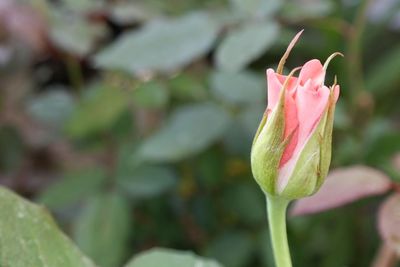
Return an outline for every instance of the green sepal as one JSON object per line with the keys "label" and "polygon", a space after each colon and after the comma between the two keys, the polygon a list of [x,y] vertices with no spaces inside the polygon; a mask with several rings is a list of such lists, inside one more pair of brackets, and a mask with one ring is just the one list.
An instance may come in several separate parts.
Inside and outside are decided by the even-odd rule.
{"label": "green sepal", "polygon": [[284,118],[284,106],[285,92],[284,88],[281,92],[277,106],[269,116],[265,114],[260,124],[253,142],[251,153],[251,167],[254,178],[264,192],[275,196],[275,186],[278,173],[279,162],[280,162],[285,146],[282,145],[282,141],[285,127]]}
{"label": "green sepal", "polygon": [[[328,159],[330,162],[330,155],[329,158],[325,155],[328,151],[326,151],[322,144],[328,144],[325,139],[329,139],[324,134],[328,121],[329,109],[330,103],[325,110],[317,126],[302,150],[297,161],[286,186],[279,195],[289,199],[295,199],[305,197],[313,194],[323,179],[321,168],[321,159],[322,157],[325,164]],[[324,172],[327,167],[324,166]]]}
{"label": "green sepal", "polygon": [[329,104],[324,129],[322,134],[320,152],[320,158],[319,171],[320,173],[314,193],[321,187],[329,171],[330,164],[331,160],[332,148],[332,137],[334,117],[335,107],[336,107],[334,97],[334,89],[336,83],[332,86],[329,100]]}

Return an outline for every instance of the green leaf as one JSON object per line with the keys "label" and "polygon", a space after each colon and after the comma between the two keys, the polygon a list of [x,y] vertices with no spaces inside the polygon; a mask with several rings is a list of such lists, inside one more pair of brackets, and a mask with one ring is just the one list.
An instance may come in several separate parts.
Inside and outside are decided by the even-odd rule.
{"label": "green leaf", "polygon": [[28,106],[29,113],[37,120],[51,126],[60,127],[64,124],[74,110],[75,106],[74,100],[70,94],[63,88],[56,87],[52,88],[45,92],[40,94],[29,101]]}
{"label": "green leaf", "polygon": [[287,18],[287,19],[298,20],[304,19],[321,18],[328,15],[335,7],[332,1],[328,0],[312,0],[308,1],[291,1],[286,3],[283,8],[283,16]]}
{"label": "green leaf", "polygon": [[95,61],[99,67],[109,69],[118,69],[139,74],[148,71],[169,71],[174,70],[186,65],[201,56],[208,52],[217,36],[218,29],[217,24],[213,22],[209,16],[203,13],[193,13],[182,17],[161,21],[153,21],[137,31],[128,32],[109,47],[102,51],[96,56]]}
{"label": "green leaf", "polygon": [[217,238],[211,242],[206,250],[206,255],[209,257],[214,258],[220,261],[224,266],[235,267],[244,267],[249,261],[251,257],[254,250],[254,242],[249,235],[243,232],[227,232]]}
{"label": "green leaf", "polygon": [[175,110],[162,128],[157,132],[145,140],[138,153],[146,160],[162,162],[169,162],[178,161],[193,155],[201,151],[222,137],[229,123],[229,116],[225,111],[216,105],[209,103],[198,104],[181,107]]}
{"label": "green leaf", "polygon": [[15,128],[11,127],[4,127],[4,126],[0,128],[0,168],[4,174],[14,171],[20,167],[24,160],[26,154],[25,149],[24,141],[20,135]]}
{"label": "green leaf", "polygon": [[242,125],[245,131],[251,139],[252,140],[261,121],[266,108],[266,105],[264,100],[262,103],[254,105],[249,106],[244,109],[238,114],[238,118],[240,125]]}
{"label": "green leaf", "polygon": [[182,73],[177,76],[172,78],[169,82],[169,86],[171,91],[172,96],[178,99],[183,100],[198,100],[203,99],[207,97],[207,90],[205,86],[202,81],[199,77],[195,77],[186,73]]}
{"label": "green leaf", "polygon": [[43,204],[52,209],[57,209],[66,207],[75,204],[86,197],[98,192],[103,185],[106,179],[106,175],[102,170],[98,169],[87,169],[85,170],[75,171],[68,173],[60,180],[54,183],[44,190],[40,195],[38,201]]}
{"label": "green leaf", "polygon": [[258,17],[264,17],[269,16],[273,14],[281,7],[282,3],[282,1],[278,0],[245,0],[247,1],[239,0],[229,0],[232,4],[234,9],[247,17],[249,16]]}
{"label": "green leaf", "polygon": [[237,105],[241,104],[266,103],[266,88],[265,79],[250,72],[244,72],[236,73],[224,72],[216,71],[218,72],[213,72],[210,78],[211,91],[215,97],[227,103]]}
{"label": "green leaf", "polygon": [[161,194],[169,190],[175,186],[177,182],[177,178],[174,172],[170,169],[165,167],[157,166],[144,165],[133,169],[133,170],[120,173],[117,182],[119,187],[124,191],[128,193],[130,197],[137,198],[150,198]]}
{"label": "green leaf", "polygon": [[156,16],[155,10],[152,10],[144,5],[139,4],[141,3],[129,2],[116,2],[111,4],[110,9],[110,16],[112,20],[118,24],[122,24],[123,25],[128,24],[132,24],[136,22],[141,22],[149,20]]}
{"label": "green leaf", "polygon": [[162,267],[160,266],[170,267],[222,267],[220,264],[213,260],[206,259],[201,257],[197,256],[191,252],[183,252],[175,250],[170,249],[158,248],[153,248],[153,249],[139,254],[132,259],[125,267]]}
{"label": "green leaf", "polygon": [[51,21],[50,38],[55,45],[66,51],[79,56],[84,56],[91,52],[94,47],[96,40],[100,37],[106,34],[106,29],[101,25],[91,23],[79,16],[57,12],[54,9],[52,13],[53,16]]}
{"label": "green leaf", "polygon": [[117,88],[109,87],[102,85],[97,85],[93,87],[90,93],[79,105],[77,109],[76,109],[67,125],[67,131],[71,136],[79,138],[97,131],[106,130],[110,128],[127,108],[129,99],[126,93]]}
{"label": "green leaf", "polygon": [[167,88],[163,84],[156,81],[151,81],[142,84],[133,91],[133,102],[138,106],[144,108],[159,108],[163,107],[168,103],[169,97]]}
{"label": "green leaf", "polygon": [[241,28],[231,31],[219,46],[216,55],[216,62],[219,68],[229,71],[238,71],[246,67],[251,62],[259,57],[269,48],[274,44],[279,35],[279,27],[275,22],[271,21],[268,22],[248,24]]}
{"label": "green leaf", "polygon": [[391,90],[395,90],[398,89],[396,82],[400,81],[400,78],[398,74],[398,70],[400,67],[400,45],[385,54],[385,56],[376,63],[371,66],[373,66],[366,76],[366,86],[368,90],[379,96],[383,96]]}
{"label": "green leaf", "polygon": [[103,0],[61,0],[62,4],[69,10],[71,10],[77,12],[81,12],[83,13],[88,12],[88,13],[92,11],[93,12],[102,8],[105,8],[105,1]]}
{"label": "green leaf", "polygon": [[75,239],[80,248],[93,258],[100,265],[104,267],[115,267],[120,266],[126,255],[126,251],[132,227],[130,209],[129,205],[125,199],[115,193],[106,193],[108,194],[99,195],[90,199],[76,222],[74,234]]}
{"label": "green leaf", "polygon": [[80,267],[96,267],[86,256],[82,254],[72,242],[60,231],[54,221],[45,209],[23,199],[7,189],[0,187],[0,252],[1,266],[23,267],[32,266]]}

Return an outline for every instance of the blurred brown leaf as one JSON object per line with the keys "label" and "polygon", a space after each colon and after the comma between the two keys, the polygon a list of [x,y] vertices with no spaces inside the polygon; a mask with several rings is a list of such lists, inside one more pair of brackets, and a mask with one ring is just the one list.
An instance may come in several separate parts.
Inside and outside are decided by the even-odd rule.
{"label": "blurred brown leaf", "polygon": [[386,201],[381,205],[379,213],[378,222],[379,231],[382,239],[396,252],[399,257],[400,255],[400,193],[396,193],[388,197]]}
{"label": "blurred brown leaf", "polygon": [[389,190],[391,185],[390,178],[380,171],[377,170],[370,167],[359,165],[354,165],[354,166],[343,168],[339,168],[331,171],[322,187],[315,195],[296,201],[291,211],[291,215],[298,215],[314,213],[338,207],[365,197],[382,194]]}

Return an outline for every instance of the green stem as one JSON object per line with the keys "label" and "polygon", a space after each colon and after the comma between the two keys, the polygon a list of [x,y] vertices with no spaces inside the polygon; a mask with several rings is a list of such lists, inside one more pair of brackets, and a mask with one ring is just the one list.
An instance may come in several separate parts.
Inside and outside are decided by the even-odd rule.
{"label": "green stem", "polygon": [[267,196],[267,209],[269,224],[270,233],[272,245],[276,266],[277,267],[292,267],[290,253],[287,239],[286,224],[286,211],[289,201],[285,199],[271,196]]}

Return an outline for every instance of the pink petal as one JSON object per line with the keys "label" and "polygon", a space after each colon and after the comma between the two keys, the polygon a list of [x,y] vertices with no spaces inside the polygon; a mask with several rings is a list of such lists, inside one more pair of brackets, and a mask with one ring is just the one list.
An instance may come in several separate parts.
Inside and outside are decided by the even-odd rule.
{"label": "pink petal", "polygon": [[308,61],[302,68],[299,75],[299,79],[300,85],[304,85],[308,80],[312,80],[315,86],[316,85],[320,85],[324,84],[325,75],[325,71],[323,68],[323,66],[319,60],[315,59]]}
{"label": "pink petal", "polygon": [[[276,73],[273,69],[269,68],[266,72],[267,78],[267,84],[268,104],[268,108],[269,110],[273,110],[278,102],[279,100],[280,92],[282,88],[287,76],[281,75]],[[288,90],[289,92],[294,91],[295,87],[297,83],[297,78],[293,77],[291,77],[288,84]]]}
{"label": "pink petal", "polygon": [[315,91],[311,80],[308,80],[305,84],[303,88],[298,88],[296,96],[296,104],[298,112],[299,127],[299,131],[298,152],[300,151],[319,121],[328,104],[329,96],[331,91],[325,86],[319,86]]}
{"label": "pink petal", "polygon": [[389,246],[400,255],[400,193],[395,193],[390,196],[381,206],[379,211],[378,220],[378,226],[381,237],[385,242]]}
{"label": "pink petal", "polygon": [[315,195],[296,201],[290,213],[294,215],[310,214],[330,209],[347,204],[356,200],[370,196],[382,194],[386,192],[390,189],[391,183],[390,179],[382,172],[366,166],[358,165],[349,167],[336,169],[330,172],[325,182],[320,189]]}
{"label": "pink petal", "polygon": [[299,130],[298,125],[299,125],[297,113],[297,109],[295,103],[295,102],[290,94],[287,94],[285,100],[285,124],[284,139],[288,138],[288,136],[292,134],[291,139],[284,151],[280,162],[280,166],[284,165],[287,162],[291,159],[296,147],[298,142]]}

